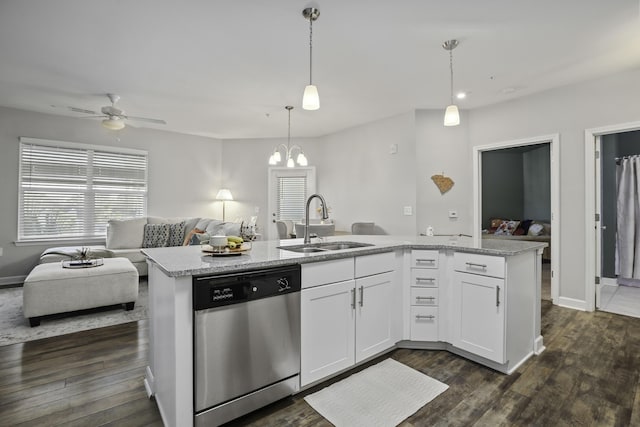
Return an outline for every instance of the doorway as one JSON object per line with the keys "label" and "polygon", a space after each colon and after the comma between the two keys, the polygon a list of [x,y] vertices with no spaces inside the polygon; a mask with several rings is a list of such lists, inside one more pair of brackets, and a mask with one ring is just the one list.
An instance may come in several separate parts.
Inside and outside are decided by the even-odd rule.
{"label": "doorway", "polygon": [[[640,130],[600,135],[595,141],[596,157],[596,200],[600,214],[600,224],[598,232],[599,260],[596,264],[596,276],[600,278],[596,283],[596,309],[612,313],[640,317],[640,281],[632,278],[633,262],[634,228],[629,222],[634,220],[634,207],[637,203],[630,200],[634,193],[627,193],[628,196],[619,197],[620,180],[624,179],[630,186],[623,184],[622,189],[635,187],[637,178],[625,173],[637,168],[637,155],[640,155]],[[621,229],[628,229],[621,234],[629,237],[626,243],[631,250],[618,255],[618,239]],[[626,205],[626,201],[630,202],[631,213],[618,210]],[[623,275],[620,270],[627,271]],[[623,169],[625,174],[621,176]],[[622,221],[619,225],[618,220]]]}
{"label": "doorway", "polygon": [[[602,224],[602,181],[601,177],[602,169],[601,148],[604,140],[607,144],[607,135],[611,135],[640,130],[640,121],[631,123],[621,124],[585,130],[585,234],[586,238],[585,251],[585,270],[586,274],[585,299],[586,310],[593,311],[602,305],[602,287],[606,286],[601,280],[603,272],[602,244],[603,238],[603,231],[608,234],[609,224]],[[610,296],[606,292],[605,297]],[[603,230],[602,226],[607,227]]]}
{"label": "doorway", "polygon": [[[559,134],[543,136],[497,143],[474,147],[473,151],[474,181],[474,242],[476,246],[480,246],[483,238],[489,237],[483,232],[487,224],[483,224],[483,186],[482,155],[499,150],[511,149],[511,153],[525,152],[529,149],[544,145],[549,147],[548,154],[549,158],[548,169],[550,187],[549,214],[551,232],[549,237],[551,250],[549,262],[545,264],[540,273],[542,280],[546,280],[550,285],[548,289],[549,296],[554,304],[561,304],[562,302],[559,296],[559,256],[560,252],[559,205]],[[489,215],[488,210],[484,208],[484,216]]]}
{"label": "doorway", "polygon": [[276,225],[276,221],[286,221],[292,223],[304,221],[305,204],[308,196],[316,192],[316,169],[312,166],[307,167],[297,167],[293,168],[283,167],[270,167],[268,173],[268,204],[269,218],[267,222],[267,235],[269,240],[279,239],[279,234]]}

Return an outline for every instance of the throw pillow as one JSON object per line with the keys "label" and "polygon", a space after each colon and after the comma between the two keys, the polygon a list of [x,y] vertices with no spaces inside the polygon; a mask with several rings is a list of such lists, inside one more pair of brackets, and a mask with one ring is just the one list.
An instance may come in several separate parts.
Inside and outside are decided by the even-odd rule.
{"label": "throw pillow", "polygon": [[165,247],[167,246],[169,239],[169,224],[145,224],[144,229],[144,235],[142,247],[144,248]]}
{"label": "throw pillow", "polygon": [[184,238],[185,225],[185,221],[181,221],[183,222],[168,224],[169,230],[168,246],[181,246],[183,242]]}
{"label": "throw pillow", "polygon": [[503,221],[495,232],[494,234],[497,235],[513,235],[516,229],[518,228],[520,221]]}
{"label": "throw pillow", "polygon": [[528,231],[528,235],[531,236],[540,236],[544,228],[542,224],[538,223],[532,223],[529,228]]}
{"label": "throw pillow", "polygon": [[120,219],[112,219],[108,221],[106,245],[107,249],[121,249],[140,248],[143,240],[144,226],[147,222],[147,217],[142,218]]}

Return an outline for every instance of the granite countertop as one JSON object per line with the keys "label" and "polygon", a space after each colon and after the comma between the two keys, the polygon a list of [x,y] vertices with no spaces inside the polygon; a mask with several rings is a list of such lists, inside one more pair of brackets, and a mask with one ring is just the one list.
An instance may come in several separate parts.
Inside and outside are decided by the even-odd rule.
{"label": "granite countertop", "polygon": [[422,249],[449,250],[499,256],[512,256],[523,252],[545,248],[548,244],[541,242],[502,240],[482,240],[479,246],[474,246],[473,239],[468,237],[446,236],[374,236],[351,235],[327,237],[321,240],[325,242],[349,241],[374,244],[374,246],[340,250],[309,253],[299,253],[277,248],[281,246],[296,245],[302,244],[302,239],[258,241],[251,243],[251,250],[236,256],[214,256],[204,253],[199,246],[152,248],[142,249],[148,260],[154,263],[169,277],[188,276],[198,274],[212,274],[286,265],[325,261],[349,257],[393,251],[397,249]]}

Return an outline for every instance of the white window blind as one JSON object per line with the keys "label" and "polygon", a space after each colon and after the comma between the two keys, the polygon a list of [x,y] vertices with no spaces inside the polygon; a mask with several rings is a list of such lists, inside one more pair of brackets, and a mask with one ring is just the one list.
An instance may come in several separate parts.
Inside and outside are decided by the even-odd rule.
{"label": "white window blind", "polygon": [[298,221],[304,218],[305,214],[305,206],[307,195],[307,176],[280,176],[278,180],[277,214],[279,220],[289,220]]}
{"label": "white window blind", "polygon": [[109,219],[145,216],[147,195],[147,154],[143,152],[115,152],[110,148],[68,143],[38,142],[25,138],[20,143],[20,159],[18,233],[18,241],[54,239],[92,238],[106,236],[106,224]]}

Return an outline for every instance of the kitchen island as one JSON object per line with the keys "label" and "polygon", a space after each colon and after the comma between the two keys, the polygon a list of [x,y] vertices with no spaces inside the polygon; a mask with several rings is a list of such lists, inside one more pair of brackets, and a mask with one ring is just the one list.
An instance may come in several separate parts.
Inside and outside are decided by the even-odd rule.
{"label": "kitchen island", "polygon": [[[300,240],[253,242],[251,251],[239,256],[213,257],[203,253],[199,247],[157,248],[144,250],[149,266],[150,355],[145,381],[148,393],[155,397],[166,426],[194,425],[194,333],[193,276],[212,276],[300,264],[302,271],[302,338],[313,335],[313,339],[302,340],[301,380],[298,389],[312,386],[371,358],[397,347],[437,349],[450,351],[506,373],[512,372],[529,357],[544,350],[540,330],[540,303],[541,253],[546,244],[534,242],[482,241],[482,247],[475,247],[471,239],[455,237],[338,236],[322,240],[332,242],[345,241],[365,243],[371,246],[348,249],[302,253],[282,249],[282,245],[300,245]],[[328,311],[327,322],[352,309],[369,321],[368,330],[356,331],[355,344],[348,344],[344,351],[333,347],[332,332],[308,327],[327,323],[320,317]],[[364,296],[372,279],[371,293],[366,294],[367,308],[376,307],[385,313],[365,314],[363,308]],[[326,295],[336,296],[334,306],[317,306],[316,301],[328,302]],[[370,337],[371,343],[357,344],[362,337]],[[339,330],[355,329],[347,325]],[[377,334],[376,328],[385,330]]]}

